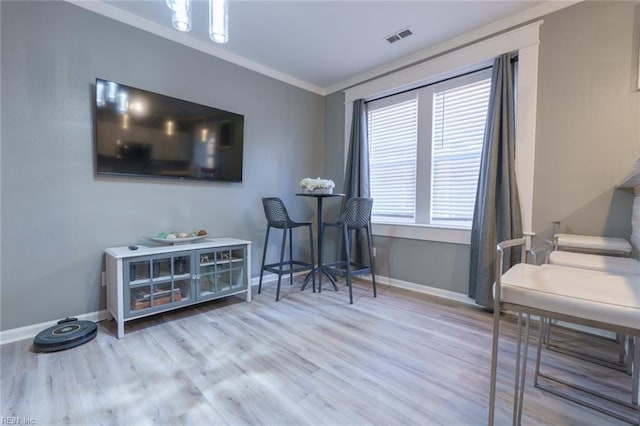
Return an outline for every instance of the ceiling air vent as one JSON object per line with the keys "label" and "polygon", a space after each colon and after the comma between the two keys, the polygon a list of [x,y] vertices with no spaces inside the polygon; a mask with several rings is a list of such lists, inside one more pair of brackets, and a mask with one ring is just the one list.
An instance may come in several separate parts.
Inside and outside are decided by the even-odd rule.
{"label": "ceiling air vent", "polygon": [[393,43],[402,39],[397,35],[395,34],[386,38],[386,39],[389,43]]}
{"label": "ceiling air vent", "polygon": [[406,29],[398,33],[398,36],[402,38],[405,38],[413,34],[411,30],[410,29]]}
{"label": "ceiling air vent", "polygon": [[413,34],[411,30],[408,28],[400,30],[399,31],[386,37],[385,36],[386,41],[392,44]]}

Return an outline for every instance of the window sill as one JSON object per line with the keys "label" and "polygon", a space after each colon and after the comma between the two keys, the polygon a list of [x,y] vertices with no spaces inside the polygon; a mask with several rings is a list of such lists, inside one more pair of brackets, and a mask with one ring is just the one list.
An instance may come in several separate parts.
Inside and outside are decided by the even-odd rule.
{"label": "window sill", "polygon": [[457,244],[470,245],[471,230],[464,228],[445,227],[429,225],[411,224],[392,224],[372,223],[372,235],[389,237],[441,242]]}

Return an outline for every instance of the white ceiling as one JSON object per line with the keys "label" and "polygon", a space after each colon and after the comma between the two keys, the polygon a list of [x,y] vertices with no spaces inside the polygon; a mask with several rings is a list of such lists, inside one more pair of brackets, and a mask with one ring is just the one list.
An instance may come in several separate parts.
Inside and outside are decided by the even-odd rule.
{"label": "white ceiling", "polygon": [[[130,0],[80,1],[68,0],[74,4],[181,43],[320,94],[330,93],[391,69],[420,59],[436,46],[444,47],[454,39],[464,43],[464,35],[473,32],[476,38],[482,37],[566,6],[575,1],[558,2],[514,0],[486,1],[482,0],[360,1],[275,1],[265,0],[251,1],[231,0],[229,4],[229,41],[225,44],[214,44],[208,37],[208,4],[206,0],[192,0],[192,30],[188,34],[172,29],[171,12],[163,0],[134,1]],[[387,36],[408,27],[414,34],[391,45],[385,40]]]}

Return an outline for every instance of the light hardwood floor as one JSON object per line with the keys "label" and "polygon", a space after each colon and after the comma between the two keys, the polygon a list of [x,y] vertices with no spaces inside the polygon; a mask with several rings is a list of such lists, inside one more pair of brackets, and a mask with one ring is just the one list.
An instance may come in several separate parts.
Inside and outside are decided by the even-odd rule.
{"label": "light hardwood floor", "polygon": [[[342,285],[340,291],[300,292],[298,285],[283,284],[283,298],[276,304],[274,283],[267,283],[250,304],[235,297],[127,323],[125,338],[116,340],[114,322],[100,322],[97,338],[87,344],[61,352],[37,354],[30,351],[30,339],[1,346],[1,397],[0,416],[33,419],[37,425],[71,424],[76,425],[216,424],[313,425],[486,425],[490,367],[492,315],[474,307],[381,285],[377,298],[373,299],[369,284],[361,282],[354,286],[354,305],[348,305],[348,293]],[[614,425],[625,424],[532,387],[532,361],[530,365],[524,401],[523,425]],[[630,389],[630,378],[624,374],[550,353],[545,359],[545,365],[559,374],[585,382],[596,378],[598,387],[611,386],[611,393],[623,393]],[[509,425],[514,357],[513,318],[506,314],[503,329],[498,387],[497,425]],[[603,346],[571,332],[558,331],[554,337]],[[615,348],[606,348],[615,359]]]}

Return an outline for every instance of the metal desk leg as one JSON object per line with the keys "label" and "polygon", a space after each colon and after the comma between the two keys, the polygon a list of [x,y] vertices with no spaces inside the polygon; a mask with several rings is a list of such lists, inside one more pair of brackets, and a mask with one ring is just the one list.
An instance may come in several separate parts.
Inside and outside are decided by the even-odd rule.
{"label": "metal desk leg", "polygon": [[[636,336],[628,336],[629,342],[629,349],[628,356],[632,358],[631,362],[632,366],[632,404],[636,406],[640,411],[640,407],[638,407],[639,400],[640,386],[640,337]],[[639,425],[640,423],[640,416],[639,418]]]}
{"label": "metal desk leg", "polygon": [[[499,303],[495,302],[493,307],[494,311],[492,347],[491,368],[489,400],[488,422],[488,426],[493,426],[494,423],[496,392],[496,384],[497,372],[499,332],[500,312]],[[499,300],[499,284],[497,288],[495,300]]]}
{"label": "metal desk leg", "polygon": [[515,365],[514,396],[512,414],[512,424],[515,425],[517,424],[517,418],[519,410],[520,405],[519,401],[520,375],[521,350],[522,336],[522,312],[517,312],[517,325],[516,330],[517,334],[515,359],[516,363]]}
{"label": "metal desk leg", "polygon": [[[517,373],[521,377],[519,382],[520,388],[518,392],[517,421],[516,425],[521,425],[521,421],[523,408],[524,391],[526,376],[526,369],[528,357],[528,348],[530,328],[530,314],[527,314],[526,319],[525,334],[525,338],[523,354],[524,358],[522,362],[522,368],[521,372]],[[514,398],[515,400],[515,393]]]}

